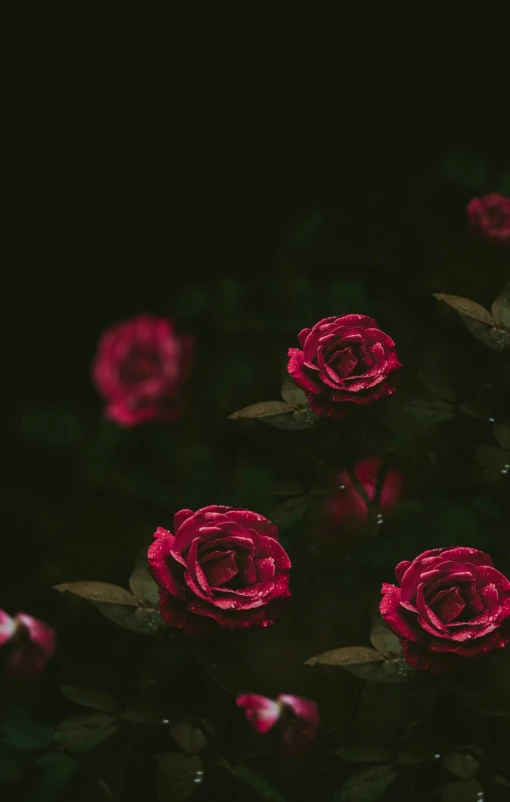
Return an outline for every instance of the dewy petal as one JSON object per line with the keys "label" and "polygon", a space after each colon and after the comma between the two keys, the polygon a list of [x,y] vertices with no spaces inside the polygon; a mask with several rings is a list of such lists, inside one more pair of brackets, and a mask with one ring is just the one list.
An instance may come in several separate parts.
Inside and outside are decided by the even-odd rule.
{"label": "dewy petal", "polygon": [[469,638],[465,642],[461,643],[456,640],[446,640],[441,639],[435,640],[429,644],[429,650],[434,653],[453,653],[461,657],[474,659],[482,656],[493,650],[498,640],[499,635],[497,631],[492,631],[483,637]]}
{"label": "dewy petal", "polygon": [[223,585],[239,573],[238,571],[233,550],[226,552],[219,552],[214,558],[208,557],[201,564],[209,586],[219,586]]}
{"label": "dewy petal", "polygon": [[[191,544],[187,557],[188,569],[195,582],[199,585],[201,589],[206,595],[211,596],[211,591],[206,576],[198,560],[198,549],[201,541],[199,537],[196,537]],[[186,573],[185,575],[185,581],[186,579]]]}
{"label": "dewy petal", "polygon": [[383,597],[380,603],[380,611],[383,618],[391,630],[400,637],[406,638],[407,640],[416,642],[422,639],[416,623],[416,614],[410,613],[400,606],[400,592],[398,588],[392,585],[384,584],[382,589]]}
{"label": "dewy petal", "polygon": [[288,373],[296,385],[305,391],[315,394],[320,394],[321,390],[321,385],[304,364],[303,353],[294,349],[289,349]]}
{"label": "dewy petal", "polygon": [[438,556],[442,553],[443,549],[439,548],[426,551],[417,557],[410,565],[403,575],[401,581],[401,598],[406,601],[414,598],[418,585],[422,581],[421,576],[424,571],[429,570],[434,567]]}
{"label": "dewy petal", "polygon": [[420,584],[417,589],[416,600],[416,606],[420,615],[418,622],[421,627],[427,632],[436,636],[446,634],[447,632],[446,628],[439,618],[434,612],[426,603],[424,596],[424,588],[423,584]]}
{"label": "dewy petal", "polygon": [[174,557],[170,550],[170,542],[162,538],[154,541],[149,548],[148,553],[148,563],[150,572],[158,586],[177,598],[183,599],[185,596],[185,588],[183,578],[183,567],[176,562]]}
{"label": "dewy petal", "polygon": [[494,584],[499,593],[510,593],[510,580],[494,568],[487,565],[479,565],[476,570],[478,575],[477,584],[478,588],[490,584]]}
{"label": "dewy petal", "polygon": [[184,605],[179,603],[174,597],[162,590],[160,592],[160,604],[159,608],[160,614],[164,621],[171,626],[178,628],[182,628],[188,620],[189,616]]}
{"label": "dewy petal", "polygon": [[304,348],[305,342],[311,330],[310,328],[304,328],[298,335],[298,340],[301,347],[302,348]]}
{"label": "dewy petal", "polygon": [[196,512],[182,523],[175,537],[174,549],[182,553],[186,552],[189,548],[193,540],[197,535],[201,527],[220,527],[222,523],[229,520],[226,516],[224,511],[220,512],[209,508],[204,508]]}
{"label": "dewy petal", "polygon": [[262,627],[267,626],[272,623],[280,612],[279,599],[269,605],[265,605],[252,609],[244,609],[240,611],[237,609],[226,610],[220,609],[212,604],[199,599],[192,599],[187,604],[187,610],[192,614],[211,618],[222,628],[232,631],[241,631],[253,627]]}
{"label": "dewy petal", "polygon": [[183,509],[174,514],[174,530],[177,532],[182,523],[195,513],[191,510],[187,509]]}
{"label": "dewy petal", "polygon": [[395,570],[395,574],[397,581],[400,584],[403,576],[412,563],[406,560],[401,562],[396,566]]}
{"label": "dewy petal", "polygon": [[259,534],[278,540],[278,533],[277,529],[272,522],[260,514],[252,512],[248,510],[231,508],[228,513],[228,519],[248,529],[254,530]]}
{"label": "dewy petal", "polygon": [[491,610],[495,607],[499,600],[499,594],[495,584],[492,583],[480,589],[480,595],[483,599],[487,608],[487,609]]}
{"label": "dewy petal", "polygon": [[291,562],[286,552],[280,544],[275,540],[273,538],[262,535],[258,537],[255,554],[256,560],[265,557],[272,557],[274,560],[276,569],[280,571],[288,571],[291,567]]}
{"label": "dewy petal", "polygon": [[248,723],[254,730],[260,734],[265,734],[275,725],[280,716],[281,709],[277,702],[258,694],[247,694],[236,697],[236,702],[237,706],[246,710],[246,715]]}
{"label": "dewy petal", "polygon": [[275,560],[271,557],[261,559],[257,561],[257,567],[258,581],[263,589],[270,583],[274,582],[275,572]]}
{"label": "dewy petal", "polygon": [[[439,593],[434,601],[434,611],[438,617],[444,624],[448,624],[456,620],[465,608],[466,603],[461,596],[457,587],[454,587],[449,590],[445,590]],[[432,600],[428,603],[432,606]]]}

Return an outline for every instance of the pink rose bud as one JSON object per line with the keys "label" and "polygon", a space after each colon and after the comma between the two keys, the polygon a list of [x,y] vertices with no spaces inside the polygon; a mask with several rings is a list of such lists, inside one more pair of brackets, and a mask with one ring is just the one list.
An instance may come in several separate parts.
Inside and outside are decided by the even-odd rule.
{"label": "pink rose bud", "polygon": [[7,679],[17,684],[28,684],[37,679],[54,652],[56,636],[54,630],[45,623],[23,613],[18,613],[13,619],[0,609],[0,645],[6,654],[4,665],[4,672]]}
{"label": "pink rose bud", "polygon": [[367,456],[359,460],[352,471],[342,470],[335,476],[335,492],[328,496],[324,505],[324,521],[320,535],[337,538],[358,536],[366,529],[371,511],[376,523],[382,523],[400,499],[403,487],[403,476],[396,468],[385,469],[379,456]]}
{"label": "pink rose bud", "polygon": [[174,520],[174,535],[160,526],[155,533],[155,540],[148,550],[149,569],[160,589],[160,612],[163,619],[173,627],[181,628],[187,636],[198,636],[217,633],[220,627],[233,632],[253,627],[265,627],[273,623],[280,613],[282,600],[289,596],[289,571],[291,564],[288,555],[278,541],[278,532],[275,526],[263,516],[245,509],[213,505],[194,511],[184,509],[176,513]]}
{"label": "pink rose bud", "polygon": [[463,659],[476,659],[510,644],[510,581],[494,567],[490,556],[473,548],[461,547],[447,547],[426,551],[411,561],[403,561],[394,569],[399,586],[383,583],[380,611],[389,628],[399,636],[405,660],[416,669],[428,670],[436,674],[445,673],[457,667]]}
{"label": "pink rose bud", "polygon": [[493,192],[480,198],[472,198],[467,207],[467,211],[470,233],[474,236],[510,247],[510,198]]}
{"label": "pink rose bud", "polygon": [[128,427],[152,420],[173,421],[182,416],[186,405],[183,389],[192,369],[194,340],[192,336],[178,334],[172,321],[142,313],[131,320],[112,326],[104,332],[99,343],[92,370],[93,380],[99,392],[107,401],[105,416],[120,425]]}
{"label": "pink rose bud", "polygon": [[279,695],[276,701],[257,694],[248,694],[237,697],[236,702],[239,707],[245,709],[248,723],[258,734],[265,734],[277,725],[280,731],[282,749],[289,755],[298,756],[305,754],[313,747],[316,733],[320,723],[320,717],[316,703],[310,700],[291,695]]}
{"label": "pink rose bud", "polygon": [[401,366],[397,358],[394,341],[378,328],[376,321],[369,317],[358,314],[329,317],[320,321],[311,328],[303,329],[297,336],[302,349],[289,348],[288,371],[296,385],[305,392],[312,412],[319,416],[340,419],[346,416],[349,404],[367,405],[394,392],[398,370]]}

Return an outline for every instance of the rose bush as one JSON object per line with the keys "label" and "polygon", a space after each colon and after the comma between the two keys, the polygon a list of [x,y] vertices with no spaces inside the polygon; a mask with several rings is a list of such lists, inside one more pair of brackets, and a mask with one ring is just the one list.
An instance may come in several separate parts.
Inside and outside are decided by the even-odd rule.
{"label": "rose bush", "polygon": [[25,684],[34,681],[42,671],[54,652],[56,637],[54,630],[43,622],[23,613],[19,613],[13,618],[0,609],[0,646],[5,656],[3,663],[5,677],[10,681],[17,684]]}
{"label": "rose bush", "polygon": [[496,193],[492,193],[479,198],[472,198],[467,207],[467,211],[470,229],[472,234],[497,243],[508,246],[510,245],[510,198]]}
{"label": "rose bush", "polygon": [[155,539],[148,552],[149,568],[160,589],[160,614],[170,626],[181,628],[188,636],[207,634],[207,622],[229,630],[239,630],[250,627],[264,627],[272,623],[279,614],[282,599],[289,596],[289,571],[291,564],[288,555],[279,543],[277,529],[269,520],[249,510],[216,505],[211,505],[194,512],[187,509],[179,511],[174,518],[175,535],[160,526],[155,533]]}
{"label": "rose bush", "polygon": [[163,318],[142,314],[134,318],[111,327],[105,331],[100,340],[92,369],[93,380],[99,392],[107,401],[105,416],[122,426],[132,426],[151,420],[173,421],[179,418],[185,409],[185,400],[182,394],[183,387],[191,372],[194,346],[193,336],[178,334],[172,321]]}
{"label": "rose bush", "polygon": [[397,370],[400,366],[395,350],[395,344],[391,338],[379,329],[375,320],[363,315],[352,314],[325,318],[310,328],[304,329],[297,335],[302,349],[289,348],[288,371],[293,380],[306,394],[311,410],[319,416],[341,419],[346,416],[346,403],[366,405],[393,393],[396,385]]}
{"label": "rose bush", "polygon": [[320,723],[318,708],[315,702],[301,697],[290,695],[279,695],[275,701],[264,696],[256,694],[247,694],[237,697],[236,702],[239,707],[245,709],[248,723],[257,733],[264,734],[268,732],[278,724],[281,732],[281,743],[284,750],[287,754],[298,756],[309,750],[313,745],[315,735]]}
{"label": "rose bush", "polygon": [[335,492],[327,497],[324,504],[324,518],[321,529],[321,536],[340,538],[360,535],[368,523],[371,506],[380,517],[380,522],[388,515],[400,498],[403,486],[403,475],[395,468],[384,469],[381,458],[377,456],[366,456],[359,459],[352,471],[342,470],[335,477]]}
{"label": "rose bush", "polygon": [[473,548],[452,547],[427,550],[412,561],[401,562],[394,570],[399,586],[384,583],[382,589],[381,614],[389,627],[400,639],[405,659],[411,666],[437,673],[447,672],[456,666],[461,658],[474,659],[510,644],[510,581],[494,568],[491,558],[486,554]]}

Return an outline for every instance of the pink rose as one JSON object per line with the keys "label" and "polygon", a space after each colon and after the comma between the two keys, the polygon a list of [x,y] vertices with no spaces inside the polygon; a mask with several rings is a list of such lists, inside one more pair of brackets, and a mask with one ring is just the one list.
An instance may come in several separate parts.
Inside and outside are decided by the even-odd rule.
{"label": "pink rose", "polygon": [[160,612],[164,620],[172,626],[182,628],[187,635],[208,634],[206,624],[213,624],[212,630],[217,632],[217,625],[228,630],[240,630],[250,627],[266,627],[278,617],[281,600],[289,596],[289,571],[291,564],[288,555],[279,543],[277,528],[263,516],[245,509],[214,505],[194,511],[184,509],[174,516],[175,535],[159,526],[154,536],[155,540],[148,550],[148,559],[151,572],[160,589]]}
{"label": "pink rose", "polygon": [[279,695],[275,701],[259,694],[247,694],[237,697],[236,702],[239,707],[245,709],[248,723],[258,733],[265,734],[278,724],[280,731],[282,747],[287,754],[297,756],[304,754],[313,746],[315,735],[320,723],[320,717],[316,703],[307,699],[291,695]]}
{"label": "pink rose", "polygon": [[316,415],[338,419],[346,416],[346,403],[366,405],[393,393],[395,389],[397,370],[400,366],[395,350],[395,344],[391,338],[379,329],[374,319],[358,314],[351,314],[338,317],[333,316],[320,321],[311,328],[302,330],[298,336],[302,349],[290,348],[288,352],[289,359],[288,371],[293,380],[306,394],[311,409]]}
{"label": "pink rose", "polygon": [[510,244],[510,198],[493,192],[480,198],[472,198],[467,207],[467,211],[471,234],[509,247]]}
{"label": "pink rose", "polygon": [[4,672],[7,679],[17,684],[29,684],[37,678],[54,652],[56,636],[54,630],[45,623],[23,613],[19,613],[13,618],[0,609],[0,646],[5,653]]}
{"label": "pink rose", "polygon": [[377,456],[368,456],[360,459],[356,464],[352,472],[345,470],[340,471],[335,478],[336,491],[326,499],[324,507],[325,517],[322,534],[339,538],[359,535],[364,531],[369,519],[370,508],[374,509],[375,520],[381,523],[397,503],[401,495],[403,486],[403,476],[396,468],[382,469],[382,459]]}
{"label": "pink rose", "polygon": [[400,638],[404,657],[410,665],[418,669],[428,669],[437,674],[446,672],[456,667],[460,658],[475,659],[510,644],[510,581],[494,568],[491,557],[473,548],[449,547],[426,551],[412,561],[401,562],[394,570],[399,586],[383,584],[380,611],[387,624]]}
{"label": "pink rose", "polygon": [[99,392],[107,401],[105,416],[120,425],[128,427],[152,420],[174,421],[181,416],[186,405],[181,391],[191,372],[193,358],[194,340],[192,336],[178,334],[171,320],[142,314],[130,320],[114,325],[105,331],[100,340],[93,366],[93,380]]}

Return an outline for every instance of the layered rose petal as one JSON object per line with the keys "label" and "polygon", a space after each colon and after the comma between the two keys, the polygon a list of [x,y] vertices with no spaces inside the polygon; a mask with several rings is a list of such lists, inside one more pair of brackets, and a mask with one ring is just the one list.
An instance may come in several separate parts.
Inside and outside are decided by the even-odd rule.
{"label": "layered rose petal", "polygon": [[273,524],[261,515],[244,509],[210,506],[194,512],[186,510],[176,514],[177,527],[175,536],[160,527],[155,534],[155,540],[149,549],[148,556],[150,570],[161,590],[161,615],[170,625],[180,628],[187,634],[193,630],[193,636],[201,628],[192,626],[191,618],[200,617],[211,619],[219,626],[232,631],[254,626],[266,626],[273,622],[279,613],[279,601],[288,596],[288,576],[290,561],[285,551],[278,541],[278,533]]}
{"label": "layered rose petal", "polygon": [[265,734],[277,725],[280,731],[280,738],[283,749],[287,754],[296,757],[306,754],[313,745],[316,732],[320,724],[319,712],[315,702],[294,695],[282,694],[274,701],[258,694],[248,694],[237,697],[236,702],[239,707],[245,710],[248,723],[258,734]]}
{"label": "layered rose petal", "polygon": [[395,571],[400,587],[384,584],[382,590],[381,613],[390,628],[400,637],[405,657],[412,666],[439,673],[454,665],[454,658],[474,659],[506,646],[510,640],[510,581],[494,568],[490,556],[473,548],[455,547],[431,550],[420,555],[413,561],[399,564]]}
{"label": "layered rose petal", "polygon": [[249,724],[257,733],[264,734],[274,727],[279,718],[281,709],[278,703],[266,697],[256,694],[247,694],[237,697],[236,701],[237,706],[246,710],[246,716]]}

